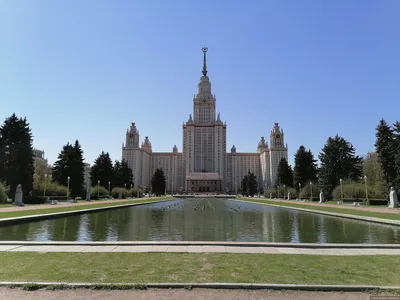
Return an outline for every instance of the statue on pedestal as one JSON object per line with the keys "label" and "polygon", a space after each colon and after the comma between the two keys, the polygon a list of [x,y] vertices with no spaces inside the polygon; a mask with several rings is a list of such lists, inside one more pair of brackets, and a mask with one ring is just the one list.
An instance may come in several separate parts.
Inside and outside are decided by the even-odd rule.
{"label": "statue on pedestal", "polygon": [[392,208],[397,208],[399,207],[398,202],[397,194],[394,188],[395,187],[391,187],[390,191],[389,200],[389,206],[387,207]]}
{"label": "statue on pedestal", "polygon": [[319,203],[323,203],[324,201],[324,195],[322,190],[320,190],[319,199],[320,197]]}
{"label": "statue on pedestal", "polygon": [[86,201],[91,201],[91,192],[89,187],[86,191]]}
{"label": "statue on pedestal", "polygon": [[288,200],[292,199],[291,198],[290,192],[288,192],[287,199]]}
{"label": "statue on pedestal", "polygon": [[18,184],[17,188],[16,189],[14,201],[14,205],[19,206],[24,206],[23,199],[23,193],[21,184]]}

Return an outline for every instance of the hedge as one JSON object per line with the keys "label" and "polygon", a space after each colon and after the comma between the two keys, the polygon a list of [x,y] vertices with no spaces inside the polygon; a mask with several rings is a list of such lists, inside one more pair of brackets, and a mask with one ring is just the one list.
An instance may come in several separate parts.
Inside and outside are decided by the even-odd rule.
{"label": "hedge", "polygon": [[[366,199],[366,188],[364,183],[355,183],[346,182],[342,184],[343,198],[344,199],[354,200],[359,199]],[[380,199],[381,200],[388,199],[389,191],[387,191],[381,186],[367,186],[368,194],[368,198],[376,200]],[[333,199],[337,201],[342,199],[341,192],[341,186],[339,185],[335,187],[332,193]]]}
{"label": "hedge", "polygon": [[124,199],[130,196],[132,194],[127,189],[119,187],[117,187],[112,189],[111,194],[113,198],[118,199],[120,194],[121,194],[123,199]]}
{"label": "hedge", "polygon": [[[45,192],[46,197],[61,196],[66,196],[67,194],[67,187],[58,184],[54,182],[47,182],[46,185],[46,194]],[[44,196],[44,183],[34,184],[34,188],[31,196],[42,197]]]}
{"label": "hedge", "polygon": [[7,203],[7,197],[6,190],[5,186],[1,183],[0,184],[0,203]]}
{"label": "hedge", "polygon": [[109,196],[109,191],[105,188],[101,186],[96,186],[91,188],[91,199],[98,200],[100,198],[104,198],[108,196]]}

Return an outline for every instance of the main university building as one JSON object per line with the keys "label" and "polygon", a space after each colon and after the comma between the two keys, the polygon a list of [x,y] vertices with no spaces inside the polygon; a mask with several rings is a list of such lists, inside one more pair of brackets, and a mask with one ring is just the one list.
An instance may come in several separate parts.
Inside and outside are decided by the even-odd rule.
{"label": "main university building", "polygon": [[235,145],[232,146],[231,151],[227,153],[226,146],[227,124],[221,121],[219,112],[216,116],[216,98],[211,92],[211,83],[207,74],[206,56],[207,48],[203,48],[204,58],[202,76],[198,85],[198,92],[193,101],[193,115],[189,114],[189,119],[182,125],[183,133],[183,139],[182,152],[179,152],[177,146],[173,146],[172,152],[153,152],[151,143],[147,135],[141,145],[139,131],[133,122],[126,133],[126,142],[122,146],[122,157],[133,170],[135,187],[140,187],[150,190],[151,178],[157,168],[162,168],[166,176],[167,191],[177,192],[181,191],[192,192],[213,192],[238,191],[241,187],[241,181],[249,171],[256,175],[260,190],[272,186],[277,178],[278,165],[281,159],[288,157],[287,147],[284,143],[284,133],[276,122],[270,134],[270,146],[262,136],[257,147],[257,152],[251,153],[241,153],[236,151]]}

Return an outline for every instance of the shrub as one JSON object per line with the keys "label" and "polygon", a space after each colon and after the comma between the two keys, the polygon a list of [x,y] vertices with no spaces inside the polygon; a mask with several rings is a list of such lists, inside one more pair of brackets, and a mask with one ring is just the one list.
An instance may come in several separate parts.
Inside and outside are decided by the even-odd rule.
{"label": "shrub", "polygon": [[91,188],[91,199],[95,199],[95,200],[103,197],[109,196],[109,191],[105,188],[101,186],[96,186]]}
{"label": "shrub", "polygon": [[143,195],[143,191],[142,189],[134,188],[132,190],[131,188],[128,192],[130,196],[131,195],[134,197],[142,197]]}
{"label": "shrub", "polygon": [[[310,199],[311,197],[311,185],[308,183],[301,187],[301,198],[304,199]],[[318,184],[313,183],[312,188],[313,199],[315,200],[319,199],[319,195],[321,188]]]}
{"label": "shrub", "polygon": [[[355,200],[366,199],[366,188],[364,183],[358,183],[344,182],[342,185],[343,199],[348,199]],[[368,186],[368,199],[387,199],[389,192],[385,190],[382,186]],[[341,190],[340,185],[335,187],[332,193],[333,199],[337,200],[341,200]]]}
{"label": "shrub", "polygon": [[[58,184],[54,182],[47,182],[46,185],[46,197],[48,197],[52,198],[52,196],[66,196],[67,194],[67,187]],[[44,183],[35,183],[33,189],[32,196],[36,196],[43,197],[44,195]]]}
{"label": "shrub", "polygon": [[127,198],[129,194],[130,197],[130,191],[127,190],[127,189],[119,187],[117,187],[112,189],[111,194],[113,198],[118,199],[120,194],[122,195],[122,198]]}
{"label": "shrub", "polygon": [[7,197],[6,190],[5,186],[1,183],[0,184],[0,203],[6,203],[7,201]]}

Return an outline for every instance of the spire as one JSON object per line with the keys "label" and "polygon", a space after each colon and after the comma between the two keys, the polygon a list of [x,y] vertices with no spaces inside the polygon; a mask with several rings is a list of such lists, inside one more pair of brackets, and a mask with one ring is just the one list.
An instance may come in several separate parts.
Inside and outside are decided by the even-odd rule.
{"label": "spire", "polygon": [[208,48],[207,47],[203,47],[202,50],[204,54],[203,66],[203,70],[202,72],[204,76],[207,76],[207,71],[206,58],[206,54],[208,50]]}

